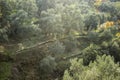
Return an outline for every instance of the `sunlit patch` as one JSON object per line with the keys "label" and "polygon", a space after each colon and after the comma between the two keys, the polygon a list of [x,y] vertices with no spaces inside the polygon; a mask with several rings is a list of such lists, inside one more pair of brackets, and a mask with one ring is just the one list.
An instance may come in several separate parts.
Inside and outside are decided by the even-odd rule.
{"label": "sunlit patch", "polygon": [[80,33],[79,32],[75,30],[71,30],[71,33],[74,35],[80,35]]}
{"label": "sunlit patch", "polygon": [[118,32],[117,34],[116,32],[116,37],[120,37],[120,32]]}
{"label": "sunlit patch", "polygon": [[4,46],[1,45],[0,48],[0,52],[4,52],[5,50]]}
{"label": "sunlit patch", "polygon": [[102,0],[96,0],[94,4],[96,6],[100,6],[102,2]]}
{"label": "sunlit patch", "polygon": [[114,22],[112,21],[108,21],[102,24],[98,27],[98,30],[105,29],[107,29],[113,26],[114,26]]}

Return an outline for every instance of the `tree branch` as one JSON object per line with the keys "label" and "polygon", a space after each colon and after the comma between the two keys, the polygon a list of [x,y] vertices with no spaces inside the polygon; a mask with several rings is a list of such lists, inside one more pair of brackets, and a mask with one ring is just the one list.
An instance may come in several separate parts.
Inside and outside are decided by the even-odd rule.
{"label": "tree branch", "polygon": [[21,50],[18,50],[15,52],[16,54],[21,53],[25,51],[30,50],[34,48],[39,48],[37,47],[42,48],[38,46],[40,46],[44,45],[48,43],[56,41],[55,38],[54,40],[50,40],[43,42],[37,44],[30,47],[25,48]]}
{"label": "tree branch", "polygon": [[82,53],[82,52],[75,54],[65,57],[63,57],[63,60],[67,60],[75,57],[81,57]]}
{"label": "tree branch", "polygon": [[[43,46],[41,45],[44,45],[58,40],[63,40],[69,38],[69,36],[66,37],[58,39],[54,39],[48,40],[44,42],[41,42],[37,44],[30,47],[24,48],[26,49],[18,50],[14,53],[16,54],[21,53],[25,51],[30,50],[36,48],[42,48]],[[78,38],[86,38],[86,36],[81,36],[75,35],[77,39]]]}

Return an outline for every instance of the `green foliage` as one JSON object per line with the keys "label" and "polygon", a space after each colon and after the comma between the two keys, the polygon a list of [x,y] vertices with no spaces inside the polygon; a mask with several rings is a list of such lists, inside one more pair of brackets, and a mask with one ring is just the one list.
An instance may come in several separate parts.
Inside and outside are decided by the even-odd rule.
{"label": "green foliage", "polygon": [[97,41],[95,42],[99,41],[99,36],[98,38],[99,34],[99,33],[92,31],[88,32],[88,35],[87,36],[90,41],[95,41],[93,42]]}
{"label": "green foliage", "polygon": [[57,69],[56,69],[58,74],[59,76],[59,74],[63,76],[64,71],[68,68],[69,68],[70,64],[68,61],[59,61],[57,65]]}
{"label": "green foliage", "polygon": [[1,62],[0,62],[0,80],[4,80],[8,79],[11,73],[11,66],[12,68],[11,63]]}
{"label": "green foliage", "polygon": [[41,28],[44,34],[45,35],[49,35],[50,38],[50,35],[53,39],[53,37],[57,37],[57,38],[62,36],[64,35],[68,35],[72,29],[78,31],[83,31],[84,29],[83,16],[82,18],[81,12],[82,8],[78,8],[80,7],[79,4],[75,3],[71,4],[66,4],[66,5],[65,7],[63,3],[56,3],[55,8],[51,8],[41,12],[40,20],[39,25],[40,23],[40,28]]}
{"label": "green foliage", "polygon": [[112,34],[111,30],[107,29],[109,30],[104,30],[99,36],[101,40],[102,38],[102,41],[110,41],[113,37],[113,32]]}
{"label": "green foliage", "polygon": [[104,55],[102,57],[98,56],[97,55],[97,59],[93,62],[91,62],[88,66],[84,66],[83,64],[83,60],[81,59],[77,60],[79,59],[74,59],[70,61],[71,63],[70,69],[66,70],[64,74],[63,80],[118,80],[120,79],[119,75],[120,77],[120,69],[119,64],[114,63],[114,61],[113,57]]}
{"label": "green foliage", "polygon": [[91,62],[89,61],[94,61],[96,58],[96,56],[102,54],[100,51],[97,51],[101,48],[98,46],[93,44],[89,44],[91,45],[89,46],[83,50],[83,61],[84,65],[87,65]]}
{"label": "green foliage", "polygon": [[120,55],[119,54],[120,51],[119,44],[120,46],[119,42],[119,38],[115,38],[117,37],[115,36],[118,31],[119,30],[115,27],[114,27],[112,28],[111,28],[99,31],[99,32],[92,31],[88,33],[87,37],[87,41],[88,43],[85,48],[84,48],[82,52],[83,56],[84,65],[88,65],[90,61],[94,61],[95,60],[97,55],[101,55],[105,54],[114,56],[115,60],[116,61],[120,61],[119,58]]}
{"label": "green foliage", "polygon": [[114,37],[115,39],[115,35],[118,31],[118,30],[117,26],[113,26],[107,29],[102,29],[102,28],[99,30],[97,29],[93,31],[88,32],[88,35],[87,36],[89,40],[96,44],[100,44],[104,41],[111,41]]}
{"label": "green foliage", "polygon": [[[60,14],[56,14],[55,10],[53,9],[48,9],[47,11],[43,11],[41,14],[40,23],[39,22],[40,26],[38,26],[42,29],[42,33],[45,35],[49,35],[49,37],[54,37],[52,38],[59,36],[61,33],[62,35],[63,30],[62,25],[61,15]],[[58,34],[59,34],[59,35],[58,36]]]}
{"label": "green foliage", "polygon": [[111,46],[109,50],[110,53],[113,57],[114,55],[114,57],[116,61],[120,61],[119,57],[120,55],[120,40],[118,39],[114,40],[113,40],[111,44]]}
{"label": "green foliage", "polygon": [[[11,1],[12,4],[14,4],[10,6],[14,9],[13,10],[10,16],[11,22],[10,20],[11,24],[12,28],[11,27],[11,32],[10,36],[14,36],[14,37],[18,36],[19,37],[24,38],[26,37],[27,39],[29,33],[29,36],[34,35],[33,32],[35,33],[37,28],[39,30],[37,27],[37,25],[32,24],[37,20],[36,18],[37,10],[36,1],[34,0],[28,0],[24,1],[20,0],[15,0],[14,2]],[[12,6],[14,5],[15,7]]]}
{"label": "green foliage", "polygon": [[36,0],[36,2],[38,9],[38,15],[40,16],[42,11],[46,11],[46,10],[54,7],[55,5],[55,0]]}
{"label": "green foliage", "polygon": [[86,17],[85,23],[85,27],[87,27],[87,30],[96,29],[96,28],[100,21],[99,16],[96,14],[94,13]]}
{"label": "green foliage", "polygon": [[17,4],[14,5],[16,5],[16,9],[21,9],[28,13],[29,18],[30,18],[34,17],[37,13],[38,8],[36,4],[36,0],[24,0],[26,1],[20,0],[15,0],[13,1]]}
{"label": "green foliage", "polygon": [[0,41],[4,40],[8,41],[8,35],[7,34],[9,30],[10,26],[9,20],[10,10],[12,9],[9,8],[10,6],[8,2],[8,1],[1,0],[0,3],[0,15],[1,13],[0,20],[0,36],[1,40]]}
{"label": "green foliage", "polygon": [[[71,64],[70,70],[66,70],[65,73],[64,80],[103,80],[107,79],[109,80],[113,80],[113,78],[118,79],[119,72],[117,72],[118,64],[115,64],[110,56],[96,57],[99,55],[108,54],[106,55],[111,55],[115,58],[115,62],[120,61],[119,56],[120,58],[120,42],[119,24],[120,24],[119,20],[120,18],[119,3],[109,2],[111,1],[101,2],[100,1],[96,8],[93,3],[97,0],[0,0],[0,45],[5,46],[5,50],[9,45],[12,49],[11,45],[17,48],[11,50],[11,52],[20,48],[19,43],[25,45],[21,47],[25,49],[25,53],[24,50],[20,55],[22,56],[17,56],[18,62],[19,60],[18,70],[20,74],[14,74],[24,79],[33,80],[32,75],[40,76],[40,80],[44,80],[50,78],[53,73],[57,75],[62,76],[65,69],[69,66],[69,62],[63,56],[68,56],[72,55],[82,53],[75,57],[82,57],[83,60],[71,60],[72,66]],[[4,75],[0,74],[0,78],[6,79],[10,73],[9,69],[11,68],[6,63],[2,63],[3,66],[0,71]],[[34,45],[43,41],[48,41],[53,40],[50,44],[48,42],[39,47],[38,46],[33,49]],[[107,20],[113,22],[112,26],[108,24],[108,27],[104,24]],[[2,44],[3,41],[11,41],[7,44]],[[40,60],[44,55],[48,56],[41,60]],[[27,64],[34,65],[36,66],[27,66]],[[55,55],[53,57],[47,55]],[[57,60],[58,65],[55,64]],[[15,46],[12,42],[16,43]],[[30,51],[25,48],[29,49],[30,46]],[[68,54],[62,54],[66,52]],[[5,69],[7,71],[4,71],[4,67]],[[100,29],[97,28],[100,26]],[[116,69],[112,68],[115,67]],[[28,69],[33,68],[30,70]],[[8,68],[5,67],[8,66]]]}
{"label": "green foliage", "polygon": [[99,6],[99,10],[103,12],[108,12],[115,13],[115,9],[116,10],[112,3],[113,2],[107,1],[105,2],[104,2]]}
{"label": "green foliage", "polygon": [[55,42],[51,45],[49,47],[50,52],[57,54],[61,54],[64,53],[65,49],[65,46],[61,43],[58,41]]}
{"label": "green foliage", "polygon": [[38,73],[40,74],[40,78],[44,79],[46,76],[50,76],[48,75],[54,72],[53,71],[56,69],[56,65],[57,65],[55,61],[55,58],[50,56],[48,56],[44,58],[40,61],[38,69]]}
{"label": "green foliage", "polygon": [[[0,11],[1,16],[0,19],[0,35],[1,41],[7,40],[7,42],[10,36],[10,38],[13,37],[11,38],[16,37],[20,37],[18,36],[22,34],[19,33],[24,33],[24,38],[26,37],[25,34],[28,32],[30,32],[29,28],[28,31],[24,32],[26,31],[20,32],[26,28],[26,26],[27,26],[33,30],[34,31],[35,31],[33,27],[34,27],[33,24],[34,26],[33,22],[34,23],[37,11],[37,9],[36,2],[33,0],[29,1],[31,0],[24,1],[20,0],[5,0],[7,1],[1,0],[0,3],[1,4],[0,7],[1,10]],[[23,38],[23,35],[22,36]]]}

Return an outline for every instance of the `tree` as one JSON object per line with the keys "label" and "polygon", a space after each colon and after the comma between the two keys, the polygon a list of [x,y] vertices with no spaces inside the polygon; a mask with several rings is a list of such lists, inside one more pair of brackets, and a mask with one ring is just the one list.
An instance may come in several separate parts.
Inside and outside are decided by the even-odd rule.
{"label": "tree", "polygon": [[[34,31],[34,27],[35,25],[33,24],[36,19],[36,10],[37,12],[36,2],[34,0],[20,1],[22,0],[5,0],[7,1],[1,0],[0,3],[1,3],[0,7],[1,11],[0,9],[1,16],[0,18],[1,24],[0,23],[1,28],[0,31],[1,37],[0,35],[1,39],[4,39],[8,41],[9,36],[10,38],[13,37],[11,38],[15,37],[14,38],[18,36],[23,37],[23,36],[24,35],[20,36],[21,34],[19,33],[22,33],[23,34],[25,31],[25,35],[27,31],[28,33],[30,29],[28,28],[32,28]],[[24,31],[22,32],[21,31],[24,29]],[[31,2],[29,4],[29,1]]]}
{"label": "tree", "polygon": [[83,64],[83,60],[81,59],[74,59],[70,61],[71,63],[71,65],[69,69],[65,71],[64,75],[63,80],[107,80],[107,79],[111,80],[115,79],[113,80],[118,80],[120,79],[119,75],[120,77],[120,68],[118,63],[115,63],[113,57],[104,55],[102,56],[97,56],[97,59],[93,62],[91,62],[88,66],[84,66]]}
{"label": "tree", "polygon": [[41,12],[44,11],[48,10],[46,9],[54,8],[55,4],[56,4],[55,1],[56,0],[36,0],[36,2],[38,9],[38,15],[41,16]]}
{"label": "tree", "polygon": [[49,76],[49,74],[53,73],[54,69],[55,70],[57,63],[56,65],[55,58],[51,56],[48,56],[44,58],[40,61],[38,69],[38,73],[40,74],[40,79],[43,79],[41,80],[45,79],[46,76]]}

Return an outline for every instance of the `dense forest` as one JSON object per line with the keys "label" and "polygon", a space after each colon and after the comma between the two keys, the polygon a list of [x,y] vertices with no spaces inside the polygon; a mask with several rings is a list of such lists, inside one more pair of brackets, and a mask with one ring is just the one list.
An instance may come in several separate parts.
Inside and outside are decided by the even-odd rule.
{"label": "dense forest", "polygon": [[0,80],[120,80],[120,22],[120,0],[0,0]]}

